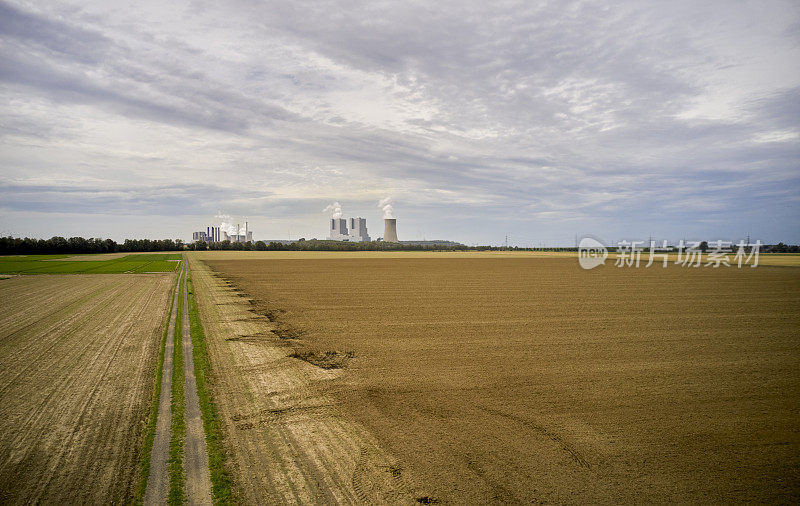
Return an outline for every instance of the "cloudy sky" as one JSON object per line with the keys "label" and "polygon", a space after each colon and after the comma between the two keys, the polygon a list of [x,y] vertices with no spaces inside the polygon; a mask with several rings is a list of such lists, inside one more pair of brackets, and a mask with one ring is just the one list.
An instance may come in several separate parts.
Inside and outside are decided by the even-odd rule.
{"label": "cloudy sky", "polygon": [[797,1],[533,2],[169,1],[0,1],[0,235],[189,238],[224,214],[251,225],[257,239],[326,236],[329,203],[339,201],[345,216],[364,216],[374,238],[381,235],[379,199],[393,198],[400,239],[445,238],[471,243],[535,245],[573,244],[575,235],[591,234],[607,242],[650,237],[736,240],[748,234],[765,242],[800,242],[800,5]]}

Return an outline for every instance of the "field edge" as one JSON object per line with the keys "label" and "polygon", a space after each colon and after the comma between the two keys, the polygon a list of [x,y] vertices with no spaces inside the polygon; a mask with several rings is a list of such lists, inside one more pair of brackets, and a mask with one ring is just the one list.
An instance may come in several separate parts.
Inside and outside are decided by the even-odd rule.
{"label": "field edge", "polygon": [[189,309],[190,331],[194,361],[195,376],[206,441],[212,487],[212,497],[215,504],[234,504],[232,488],[231,474],[228,470],[229,463],[224,448],[221,422],[208,381],[211,374],[211,366],[205,339],[205,334],[199,316],[197,304],[194,295],[194,287],[191,275],[187,275],[188,285],[187,293]]}
{"label": "field edge", "polygon": [[[172,416],[171,425],[170,451],[168,460],[169,478],[169,490],[166,502],[171,505],[177,505],[184,504],[186,499],[185,488],[185,473],[183,463],[186,430],[185,415],[184,382],[184,370],[182,346],[176,345],[173,350],[172,392],[171,407]],[[182,332],[182,301],[183,295],[180,284],[185,271],[185,265],[182,271],[178,274],[178,301],[175,326],[175,336],[180,336]]]}
{"label": "field edge", "polygon": [[173,305],[176,294],[178,277],[176,277],[166,314],[166,319],[163,326],[164,328],[159,348],[159,353],[157,361],[157,367],[153,393],[145,430],[145,434],[140,456],[140,476],[138,480],[134,501],[135,504],[142,504],[147,486],[150,469],[152,450],[154,441],[158,415],[158,408],[160,400],[160,392],[163,379],[163,366],[165,355],[165,348]]}

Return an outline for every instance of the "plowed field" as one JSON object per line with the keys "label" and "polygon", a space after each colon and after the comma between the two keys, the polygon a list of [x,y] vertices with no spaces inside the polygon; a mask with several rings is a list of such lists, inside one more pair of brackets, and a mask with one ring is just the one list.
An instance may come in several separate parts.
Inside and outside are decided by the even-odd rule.
{"label": "plowed field", "polygon": [[0,503],[106,504],[132,502],[136,484],[141,445],[154,383],[155,369],[173,275],[77,275],[19,276],[0,282],[0,459]]}
{"label": "plowed field", "polygon": [[[794,267],[622,269],[607,266],[583,272],[574,258],[337,258],[331,255],[323,259],[207,260],[212,269],[233,281],[283,336],[285,345],[319,355],[352,356],[343,370],[296,376],[275,357],[247,363],[248,340],[267,339],[243,312],[234,317],[247,327],[229,344],[243,354],[236,374],[220,379],[224,391],[256,373],[259,386],[246,386],[270,397],[272,412],[242,405],[227,419],[255,442],[245,450],[275,456],[287,449],[285,438],[301,430],[292,423],[306,424],[330,410],[328,398],[353,426],[367,428],[379,446],[399,459],[393,466],[416,477],[415,487],[444,502],[463,503],[550,501],[563,502],[787,502],[800,500],[800,269]],[[285,412],[280,409],[288,380],[310,384],[306,410]],[[284,425],[283,439],[273,434],[270,446],[258,447],[255,435],[278,420]],[[255,483],[270,470],[238,468],[239,479]],[[215,319],[225,317],[225,305],[218,301]]]}

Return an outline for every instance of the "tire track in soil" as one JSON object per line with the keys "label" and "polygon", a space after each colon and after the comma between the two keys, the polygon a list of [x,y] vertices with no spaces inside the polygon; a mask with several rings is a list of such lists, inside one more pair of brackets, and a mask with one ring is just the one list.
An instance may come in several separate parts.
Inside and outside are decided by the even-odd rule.
{"label": "tire track in soil", "polygon": [[[13,440],[16,447],[20,447],[22,442],[30,440],[31,435],[40,430],[39,422],[44,419],[55,417],[60,418],[72,412],[74,404],[63,404],[61,401],[65,392],[69,392],[76,383],[82,381],[85,374],[95,366],[106,353],[110,346],[117,344],[117,341],[107,341],[98,349],[94,349],[92,341],[87,341],[72,348],[66,358],[44,369],[39,363],[37,372],[27,375],[27,380],[40,385],[46,377],[59,378],[44,398],[39,400],[37,409],[31,409],[25,419],[17,423],[25,429],[20,430]],[[109,301],[117,302],[118,293],[103,290],[103,294],[111,294],[106,298],[101,300],[92,308],[87,308],[73,314],[63,322],[78,321],[90,317],[99,316],[102,312],[100,306]],[[49,355],[62,339],[69,339],[86,330],[81,328],[59,332],[56,326],[54,333],[49,334],[50,341],[45,350],[37,351],[36,356]],[[105,328],[117,328],[123,325],[125,313],[117,310],[115,317],[106,321]],[[74,363],[85,363],[81,371],[75,371]],[[30,360],[30,364],[25,371],[38,364],[38,360]],[[138,292],[133,294],[134,300],[139,298]],[[107,334],[98,330],[97,335]],[[87,357],[87,353],[92,353],[91,357]],[[91,391],[96,391],[96,385]]]}
{"label": "tire track in soil", "polygon": [[[79,321],[87,315],[87,303],[99,297],[105,297],[96,302],[92,314],[97,314],[103,311],[104,302],[112,301],[117,294],[110,289],[101,287],[95,291],[72,302],[68,305],[42,317],[20,329],[6,335],[7,344],[12,343],[12,337],[29,329],[33,326],[45,322],[48,327],[40,332],[43,337],[40,341],[24,346],[18,346],[3,359],[7,368],[18,372],[3,379],[0,383],[0,395],[4,394],[20,377],[28,375],[28,370],[36,368],[36,361],[30,360],[30,356],[48,354],[64,337],[68,337],[72,334],[64,335],[61,330],[69,327],[72,322]],[[18,363],[29,364],[19,368]],[[59,319],[55,317],[60,314],[66,315]],[[36,348],[47,347],[41,351]]]}
{"label": "tire track in soil", "polygon": [[155,435],[151,452],[150,468],[143,503],[146,505],[166,503],[169,486],[169,480],[167,463],[171,436],[171,399],[174,340],[178,298],[176,293],[179,288],[180,271],[173,290],[173,301],[165,346],[161,385]]}
{"label": "tire track in soil", "polygon": [[[96,278],[48,277],[22,280],[36,291],[37,286],[74,288],[81,293],[79,307],[69,293],[47,306],[49,318],[39,318],[34,328],[23,318],[17,319],[18,324],[26,328],[21,343],[6,337],[20,333],[10,327],[3,332],[2,355],[15,357],[9,373],[17,377],[22,368],[24,380],[12,382],[13,392],[0,395],[3,423],[0,466],[0,502],[96,503],[102,498],[109,502],[130,502],[136,473],[136,442],[140,436],[139,419],[144,413],[140,394],[148,390],[146,365],[155,345],[156,328],[147,321],[168,291],[158,278],[106,276]],[[30,306],[24,313],[36,313],[36,301],[24,296],[13,304],[17,311]],[[58,309],[64,306],[71,308],[68,316]],[[19,363],[20,356],[28,358],[28,364]],[[126,377],[124,384],[116,377]],[[14,294],[5,292],[2,299]]]}
{"label": "tire track in soil", "polygon": [[184,468],[186,476],[186,494],[188,504],[212,504],[211,485],[209,466],[202,416],[200,409],[194,365],[189,316],[187,280],[188,266],[184,258],[184,268],[181,289],[183,294],[182,329],[182,342],[184,361],[184,387],[186,435],[184,449]]}
{"label": "tire track in soil", "polygon": [[[10,286],[4,290],[3,303],[8,310],[0,316],[0,335],[12,335],[7,331],[8,327],[19,329],[47,318],[54,312],[62,310],[58,304],[54,304],[55,300],[61,302],[66,297],[76,300],[95,288],[97,284],[91,285],[80,290],[75,290],[71,293],[63,288],[69,287],[69,283],[62,279],[58,279],[49,286],[31,287],[18,277]],[[28,300],[37,300],[47,312],[20,314],[15,311],[15,307],[25,304]]]}
{"label": "tire track in soil", "polygon": [[[123,340],[109,341],[106,346],[102,347],[92,359],[90,363],[95,364],[105,362],[92,385],[89,393],[80,405],[76,427],[80,428],[88,423],[87,421],[91,416],[92,408],[96,403],[101,390],[105,385],[108,374],[125,346]],[[75,451],[76,446],[72,443],[78,438],[82,437],[81,431],[75,429],[63,442],[57,461],[65,461],[68,454]],[[126,328],[122,335],[128,335],[131,331],[135,321],[142,316],[142,308],[134,319],[122,325]],[[59,469],[55,469],[50,475],[41,490],[46,490],[50,488],[53,481],[58,475]],[[108,432],[99,435],[101,441],[109,437]],[[36,501],[40,500],[37,496]]]}
{"label": "tire track in soil", "polygon": [[[412,504],[429,495],[395,457],[379,444],[373,435],[361,425],[350,421],[320,382],[331,382],[341,372],[324,370],[305,362],[289,357],[290,349],[271,331],[275,326],[264,316],[254,315],[250,304],[222,280],[215,277],[203,262],[192,259],[193,281],[212,361],[213,385],[219,400],[226,447],[230,455],[235,493],[245,504],[376,504],[397,503]],[[264,336],[259,339],[230,339],[250,335]]]}

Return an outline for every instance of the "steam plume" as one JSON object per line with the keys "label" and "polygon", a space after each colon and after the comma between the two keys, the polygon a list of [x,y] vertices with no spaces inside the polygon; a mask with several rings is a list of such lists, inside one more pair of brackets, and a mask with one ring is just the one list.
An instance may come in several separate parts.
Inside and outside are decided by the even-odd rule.
{"label": "steam plume", "polygon": [[391,197],[387,197],[380,200],[377,206],[382,209],[383,213],[383,219],[391,219],[395,218],[394,213],[393,207],[393,203]]}
{"label": "steam plume", "polygon": [[229,236],[240,235],[244,232],[242,227],[241,230],[238,230],[236,224],[232,224],[233,218],[229,215],[225,214],[220,211],[214,217],[220,220],[220,232],[226,232]]}
{"label": "steam plume", "polygon": [[339,202],[334,202],[324,208],[322,212],[331,212],[331,218],[338,219],[342,217],[342,208]]}

